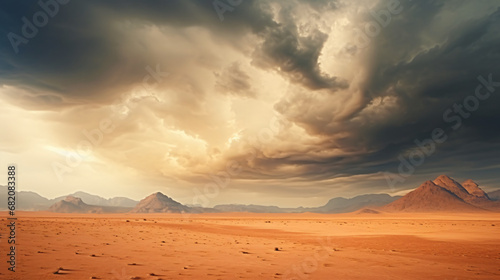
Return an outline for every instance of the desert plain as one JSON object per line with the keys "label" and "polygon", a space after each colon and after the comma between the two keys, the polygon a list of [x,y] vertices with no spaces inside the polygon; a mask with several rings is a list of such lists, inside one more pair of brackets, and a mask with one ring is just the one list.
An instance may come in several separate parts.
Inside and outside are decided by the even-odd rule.
{"label": "desert plain", "polygon": [[[252,213],[180,214],[67,214],[44,212],[21,212],[17,213],[16,244],[17,263],[15,273],[7,271],[6,254],[2,253],[1,279],[369,279],[500,279],[500,213],[440,213],[433,214],[399,213],[299,214],[258,214]],[[2,237],[7,235],[7,213],[2,211]],[[7,250],[7,242],[3,237],[1,243],[2,252]]]}

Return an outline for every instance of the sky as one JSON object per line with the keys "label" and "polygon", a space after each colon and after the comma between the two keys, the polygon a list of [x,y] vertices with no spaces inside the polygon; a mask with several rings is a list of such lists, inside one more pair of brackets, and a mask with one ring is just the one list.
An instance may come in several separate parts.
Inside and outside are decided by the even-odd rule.
{"label": "sky", "polygon": [[[414,1],[282,0],[102,1],[54,0],[26,1],[4,0],[0,5],[0,166],[15,164],[18,170],[18,190],[34,191],[50,199],[80,190],[106,197],[125,196],[138,200],[158,190],[182,203],[209,206],[232,203],[274,205],[288,207],[324,205],[331,197],[349,197],[371,193],[402,194],[443,173],[461,181],[471,178],[487,191],[499,188],[500,154],[500,1]],[[6,182],[6,170],[0,180]]]}

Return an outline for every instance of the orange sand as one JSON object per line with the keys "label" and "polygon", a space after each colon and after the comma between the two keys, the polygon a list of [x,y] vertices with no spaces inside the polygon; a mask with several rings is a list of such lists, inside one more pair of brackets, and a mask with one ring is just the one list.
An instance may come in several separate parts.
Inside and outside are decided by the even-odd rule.
{"label": "orange sand", "polygon": [[17,272],[13,273],[7,270],[6,213],[1,211],[2,222],[0,246],[1,252],[0,279],[500,279],[500,214],[335,214],[331,215],[313,214],[138,214],[58,214],[43,212],[17,212]]}

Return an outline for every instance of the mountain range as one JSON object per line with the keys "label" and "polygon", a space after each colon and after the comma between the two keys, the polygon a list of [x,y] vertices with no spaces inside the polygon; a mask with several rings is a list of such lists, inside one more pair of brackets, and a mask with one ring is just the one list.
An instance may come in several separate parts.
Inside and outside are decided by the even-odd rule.
{"label": "mountain range", "polygon": [[[50,206],[57,202],[64,200],[66,197],[71,196],[79,198],[86,204],[99,206],[120,207],[128,207],[132,208],[136,206],[138,202],[134,200],[124,197],[116,197],[108,199],[95,195],[90,194],[80,191],[67,195],[54,198],[55,199],[48,199],[32,191],[20,191],[16,193],[17,201],[17,209],[27,211],[41,211],[48,210]],[[7,190],[6,186],[0,186],[0,201],[6,201]],[[5,204],[0,206],[0,209],[6,209]]]}
{"label": "mountain range", "polygon": [[[404,196],[391,196],[387,194],[369,194],[348,198],[337,197],[329,200],[325,205],[317,207],[284,208],[272,206],[232,204],[217,205],[212,208],[206,208],[184,205],[159,192],[152,194],[140,201],[136,201],[125,197],[115,197],[109,199],[79,191],[72,194],[51,199],[45,198],[34,192],[28,191],[17,192],[18,202],[18,210],[36,211],[45,210],[64,213],[121,213],[125,212],[138,213],[197,213],[230,212],[275,213],[302,213],[306,212],[321,213],[345,213],[359,211],[359,213],[398,212],[433,212],[448,211],[461,212],[500,211],[500,189],[486,194],[472,179],[459,183],[446,175],[442,175],[431,181],[427,181]],[[0,186],[0,201],[6,201],[6,186]],[[5,206],[0,206],[0,210],[6,210]]]}
{"label": "mountain range", "polygon": [[81,198],[72,196],[67,196],[67,197],[54,203],[54,204],[49,207],[48,211],[60,213],[123,213],[131,211],[131,207],[104,206],[90,205],[84,202]]}
{"label": "mountain range", "polygon": [[466,180],[461,184],[446,175],[442,175],[431,181],[427,181],[417,188],[399,199],[387,205],[380,208],[380,210],[390,212],[444,212],[448,211],[455,212],[470,212],[493,211],[500,211],[500,201],[493,201],[476,183],[471,180]]}
{"label": "mountain range", "polygon": [[242,212],[265,213],[302,213],[306,212],[319,213],[346,213],[351,212],[368,207],[377,207],[382,206],[401,198],[401,196],[391,196],[387,194],[367,194],[349,198],[337,197],[329,200],[325,205],[318,207],[312,207],[304,208],[306,207],[290,208],[282,208],[275,206],[248,205],[234,204],[217,205],[213,208],[224,212]]}
{"label": "mountain range", "polygon": [[[183,205],[176,201],[161,193],[156,193],[149,196],[139,202],[125,197],[116,197],[107,199],[94,195],[79,191],[66,196],[62,196],[52,199],[45,198],[34,192],[28,191],[21,191],[17,193],[18,201],[18,210],[31,211],[46,211],[53,205],[58,202],[65,200],[66,197],[73,197],[80,198],[82,202],[90,206],[124,207],[132,209],[132,212],[137,213],[168,212],[186,212],[195,213],[218,212],[241,212],[264,213],[301,213],[305,212],[326,213],[344,213],[354,211],[366,207],[374,207],[384,205],[401,197],[398,196],[391,196],[387,194],[371,194],[363,195],[352,198],[337,197],[330,200],[323,206],[306,208],[305,207],[289,208],[283,208],[275,206],[252,205],[232,204],[217,205],[212,208],[203,208],[200,206],[189,206]],[[4,186],[0,186],[0,200],[6,200],[5,195]],[[0,210],[5,209],[5,206],[0,206]],[[111,208],[103,208],[109,210],[115,211]],[[61,208],[52,208],[52,210],[57,209]]]}

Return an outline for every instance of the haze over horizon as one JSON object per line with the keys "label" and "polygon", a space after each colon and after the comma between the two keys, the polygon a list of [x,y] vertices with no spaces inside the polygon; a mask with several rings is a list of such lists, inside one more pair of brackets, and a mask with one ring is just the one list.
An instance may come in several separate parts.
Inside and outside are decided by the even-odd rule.
{"label": "haze over horizon", "polygon": [[[211,1],[69,1],[63,5],[60,0],[57,11],[24,42],[14,45],[11,36],[3,36],[0,43],[0,126],[0,165],[17,164],[20,191],[34,191],[48,198],[84,191],[107,198],[121,196],[139,200],[158,190],[184,204],[196,202],[193,198],[208,191],[207,206],[230,203],[271,205],[289,207],[322,205],[332,197],[350,197],[370,193],[398,194],[445,173],[460,182],[471,179],[487,192],[500,188],[499,175],[500,142],[499,87],[500,3],[496,1],[416,1],[246,0],[219,15]],[[23,36],[24,16],[32,25],[34,13],[45,10],[35,1],[6,1],[0,5],[2,33]],[[390,187],[386,179],[388,173],[397,175],[401,163],[419,150],[417,143],[431,138],[439,133],[432,152],[403,180]],[[0,182],[6,182],[6,172],[0,172]],[[213,193],[215,184],[227,182]],[[364,30],[367,24],[380,29]]]}

